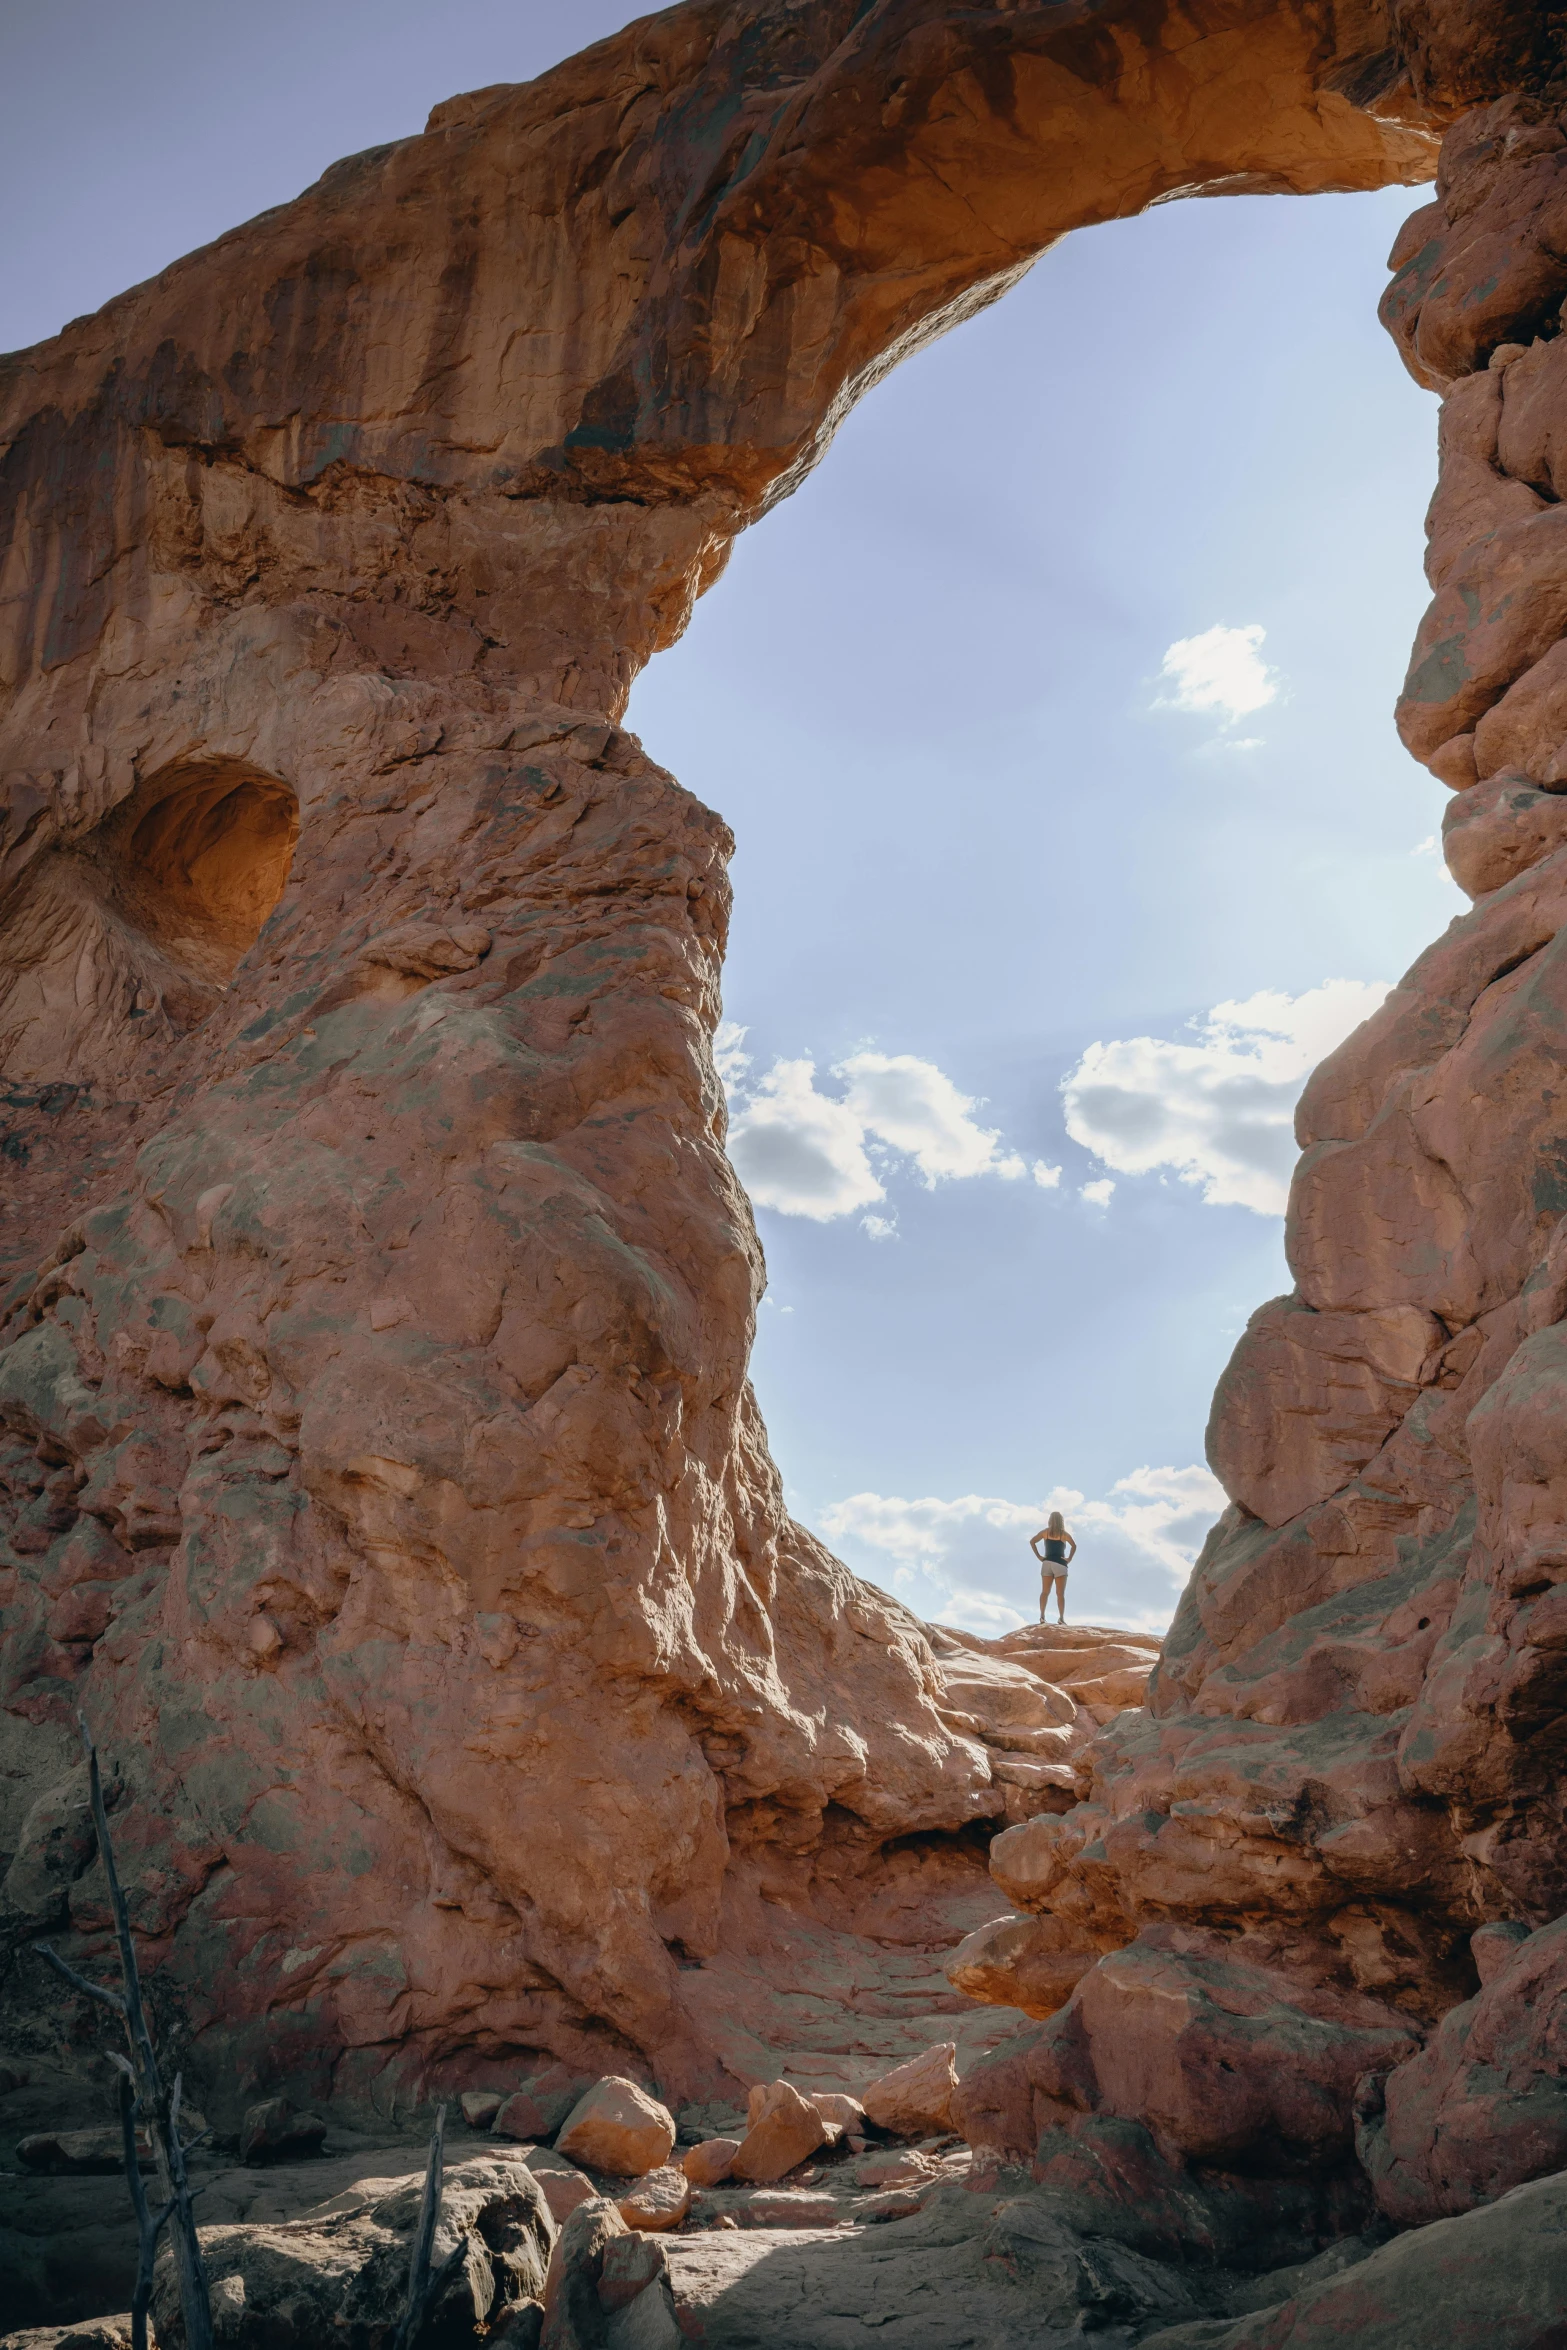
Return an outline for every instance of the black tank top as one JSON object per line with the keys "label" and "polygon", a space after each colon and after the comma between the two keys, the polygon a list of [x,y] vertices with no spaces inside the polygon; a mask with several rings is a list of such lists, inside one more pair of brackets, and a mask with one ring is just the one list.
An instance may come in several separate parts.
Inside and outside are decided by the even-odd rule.
{"label": "black tank top", "polygon": [[1046,1539],[1044,1555],[1047,1562],[1065,1565],[1068,1557],[1065,1539],[1050,1537]]}

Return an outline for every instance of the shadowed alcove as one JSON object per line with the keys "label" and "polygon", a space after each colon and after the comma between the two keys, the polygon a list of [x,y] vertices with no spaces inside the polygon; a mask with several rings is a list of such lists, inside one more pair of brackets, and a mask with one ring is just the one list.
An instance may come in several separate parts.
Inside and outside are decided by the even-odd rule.
{"label": "shadowed alcove", "polygon": [[111,872],[121,913],[168,957],[199,978],[222,985],[254,940],[278,901],[287,880],[298,831],[298,808],[292,792],[271,776],[215,760],[168,770],[139,792],[114,821],[100,858]]}
{"label": "shadowed alcove", "polygon": [[91,1083],[121,1097],[135,1092],[136,1058],[148,1043],[190,1031],[210,1011],[276,904],[288,877],[298,830],[297,800],[286,784],[242,762],[215,758],[184,761],[149,778],[82,843],[41,855],[8,915],[0,967],[0,1045],[9,1074],[33,1081]]}

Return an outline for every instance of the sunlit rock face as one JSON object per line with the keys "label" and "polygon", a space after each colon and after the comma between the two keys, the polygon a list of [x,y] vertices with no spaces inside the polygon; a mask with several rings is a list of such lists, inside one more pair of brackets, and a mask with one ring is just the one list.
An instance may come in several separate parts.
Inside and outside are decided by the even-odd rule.
{"label": "sunlit rock face", "polygon": [[[1550,489],[1546,353],[1518,354],[1519,409],[1490,349],[1547,324],[1556,287],[1554,117],[1495,95],[1536,70],[1530,12],[1229,1],[1217,8],[692,0],[541,78],[447,102],[424,135],[337,165],[311,190],[0,369],[3,1166],[4,1722],[8,1932],[104,1931],[103,1883],[61,1826],[79,1706],[114,1764],[123,1855],[148,1966],[218,2100],[288,2083],[389,2101],[523,2047],[700,2097],[791,2068],[829,2088],[957,2035],[966,2060],[1015,2019],[931,1983],[930,1951],[995,1918],[984,1847],[1004,1818],[1011,1897],[1049,1924],[1030,1979],[1073,1991],[1038,2085],[1071,2167],[1077,2122],[1158,2097],[1164,2135],[1135,2181],[1281,2146],[1311,2228],[1354,2216],[1355,2053],[1376,2072],[1474,1988],[1466,1935],[1483,1918],[1559,1907],[1560,1823],[1551,1792],[1555,1219],[1567,1202],[1539,1108],[1552,1082],[1550,754],[1464,830],[1465,871],[1506,876],[1314,1084],[1291,1230],[1301,1300],[1261,1322],[1222,1391],[1214,1452],[1239,1496],[1185,1601],[1154,1706],[1104,1730],[1087,1805],[1031,1813],[967,1665],[960,1700],[921,1629],[789,1522],[745,1375],[762,1267],[713,1072],[729,837],[618,725],[631,679],[879,371],[1002,291],[1056,235],[1185,191],[1359,189],[1429,177],[1436,129],[1463,103],[1436,211],[1408,241],[1397,315],[1424,380],[1454,384],[1439,555],[1513,595],[1421,653],[1410,740],[1477,786],[1550,732],[1551,676],[1515,707],[1493,764],[1480,727],[1567,628]],[[1248,2064],[1305,2066],[1294,2103],[1189,2096],[1180,2077],[1218,2012]],[[1421,2132],[1411,2120],[1387,2160],[1406,2184]]]}

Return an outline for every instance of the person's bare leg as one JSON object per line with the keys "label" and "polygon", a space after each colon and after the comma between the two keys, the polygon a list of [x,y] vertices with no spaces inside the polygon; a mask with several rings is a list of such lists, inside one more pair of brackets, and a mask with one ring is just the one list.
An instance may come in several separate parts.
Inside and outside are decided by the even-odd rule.
{"label": "person's bare leg", "polygon": [[1066,1592],[1066,1577],[1058,1577],[1055,1585],[1058,1608],[1058,1622],[1064,1625],[1065,1619],[1065,1612],[1064,1607]]}

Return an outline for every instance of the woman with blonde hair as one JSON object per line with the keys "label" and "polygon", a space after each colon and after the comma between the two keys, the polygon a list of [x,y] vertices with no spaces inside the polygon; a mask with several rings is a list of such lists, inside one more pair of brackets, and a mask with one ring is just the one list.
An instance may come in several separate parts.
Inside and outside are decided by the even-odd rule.
{"label": "woman with blonde hair", "polygon": [[1075,1537],[1066,1529],[1062,1513],[1058,1510],[1051,1512],[1045,1526],[1031,1538],[1031,1547],[1042,1568],[1040,1622],[1046,1621],[1052,1584],[1056,1592],[1059,1622],[1063,1624],[1068,1569],[1077,1547]]}

